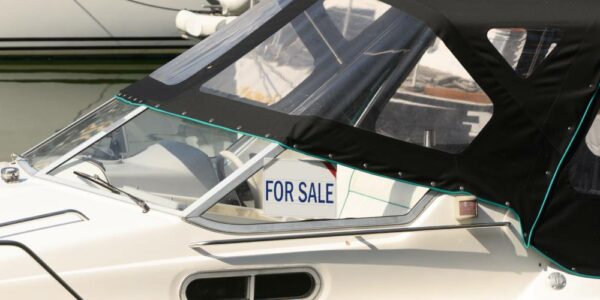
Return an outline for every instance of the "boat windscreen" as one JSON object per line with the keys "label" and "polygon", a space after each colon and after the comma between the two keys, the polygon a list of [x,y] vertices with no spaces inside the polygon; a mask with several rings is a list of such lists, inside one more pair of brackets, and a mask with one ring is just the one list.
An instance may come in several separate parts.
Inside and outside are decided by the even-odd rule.
{"label": "boat windscreen", "polygon": [[34,169],[40,170],[57,160],[96,135],[102,132],[111,125],[133,111],[136,107],[126,105],[119,101],[112,100],[100,108],[93,113],[78,121],[71,126],[60,132],[29,152],[25,153],[24,157]]}

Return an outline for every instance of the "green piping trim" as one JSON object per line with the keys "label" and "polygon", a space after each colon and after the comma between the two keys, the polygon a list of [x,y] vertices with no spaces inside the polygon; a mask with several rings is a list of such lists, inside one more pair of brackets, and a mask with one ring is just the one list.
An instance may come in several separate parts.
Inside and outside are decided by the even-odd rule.
{"label": "green piping trim", "polygon": [[351,192],[350,190],[350,186],[351,186],[354,175],[354,174],[356,170],[352,169],[352,171],[349,182],[348,187],[348,191],[347,191],[345,199],[339,214],[337,217],[340,218],[343,212],[343,210],[344,210],[349,196]]}
{"label": "green piping trim", "polygon": [[547,202],[551,192],[560,169],[562,166],[568,153],[569,153],[575,140],[578,136],[579,132],[594,101],[600,89],[600,84],[599,84],[591,98],[588,102],[587,106],[578,124],[576,129],[571,138],[553,173],[551,179],[536,217],[534,222],[530,229],[526,245],[528,248],[531,246],[531,242],[533,235],[533,231],[534,231],[541,216],[543,210]]}
{"label": "green piping trim", "polygon": [[366,197],[370,199],[378,201],[389,204],[395,206],[401,207],[407,209],[411,209],[410,207],[402,205],[395,203],[390,202],[383,199],[382,199],[369,195],[354,191],[350,190],[349,193],[351,193]]}
{"label": "green piping trim", "polygon": [[[188,117],[163,110],[149,105],[131,102],[123,98],[118,96],[114,96],[114,98],[128,105],[145,107],[153,111],[165,114],[176,117],[207,126],[227,131],[229,132],[241,134],[265,140],[269,140],[266,138],[248,133],[230,129],[226,127],[203,121],[202,121]],[[274,142],[280,145],[282,144],[276,141]]]}
{"label": "green piping trim", "polygon": [[[126,104],[136,106],[142,106],[154,111],[183,119],[211,127],[221,129],[226,131],[256,138],[274,143],[286,149],[290,150],[318,159],[347,167],[355,171],[356,170],[367,173],[372,175],[390,179],[407,184],[427,188],[444,194],[453,195],[467,195],[476,197],[477,200],[487,204],[509,210],[516,218],[518,223],[522,224],[520,215],[511,207],[507,205],[503,205],[483,198],[478,197],[466,191],[451,191],[438,188],[379,174],[366,170],[359,169],[355,167],[326,158],[322,157],[299,150],[284,144],[278,141],[270,139],[260,136],[232,129],[211,123],[195,119],[163,110],[149,105],[132,102],[118,96],[114,96],[114,98]],[[587,278],[600,279],[600,276],[596,276],[581,274],[571,270],[563,266],[547,256],[533,246],[527,244],[523,237],[522,227],[521,234],[518,238],[526,249],[533,249],[565,272],[573,275]],[[346,200],[350,193],[350,190],[346,196]],[[597,88],[596,93],[599,92]],[[589,109],[590,104],[587,105]],[[600,85],[597,87],[600,89]],[[345,200],[344,207],[346,202]]]}
{"label": "green piping trim", "polygon": [[351,190],[352,183],[354,175],[356,170],[352,168],[352,171],[349,182],[348,186],[348,190],[345,197],[342,207],[337,217],[340,218],[343,213],[344,210],[350,194],[356,194],[370,199],[389,204],[395,206],[401,207],[405,209],[411,209],[411,207],[405,206],[400,204],[394,203],[369,195],[355,191]]}

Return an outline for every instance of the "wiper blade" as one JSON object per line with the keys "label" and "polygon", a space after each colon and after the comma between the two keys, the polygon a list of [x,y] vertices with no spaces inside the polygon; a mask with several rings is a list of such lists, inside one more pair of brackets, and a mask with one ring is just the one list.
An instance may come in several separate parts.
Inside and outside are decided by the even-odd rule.
{"label": "wiper blade", "polygon": [[73,173],[79,177],[94,183],[97,185],[102,187],[110,191],[115,194],[119,194],[128,196],[131,199],[139,206],[143,209],[143,213],[147,213],[150,209],[147,203],[143,200],[120,189],[106,181],[105,181],[96,175],[93,176],[82,172],[74,171]]}

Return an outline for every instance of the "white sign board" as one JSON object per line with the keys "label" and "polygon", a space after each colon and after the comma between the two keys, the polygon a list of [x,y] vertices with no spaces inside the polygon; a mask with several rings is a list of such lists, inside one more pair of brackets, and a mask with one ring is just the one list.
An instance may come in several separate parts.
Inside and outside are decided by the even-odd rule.
{"label": "white sign board", "polygon": [[334,166],[326,162],[315,160],[277,159],[265,159],[264,166],[265,166],[262,185],[263,196],[263,210],[265,214],[274,216],[287,217],[320,218],[336,218],[336,207],[337,203],[336,190],[336,171]]}

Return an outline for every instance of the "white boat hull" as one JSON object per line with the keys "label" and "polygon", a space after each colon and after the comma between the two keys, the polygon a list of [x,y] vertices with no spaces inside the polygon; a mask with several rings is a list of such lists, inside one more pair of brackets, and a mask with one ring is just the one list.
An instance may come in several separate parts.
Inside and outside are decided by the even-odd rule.
{"label": "white boat hull", "polygon": [[[406,231],[372,234],[217,244],[209,245],[211,241],[227,241],[241,236],[216,232],[182,221],[180,217],[153,210],[144,215],[137,206],[114,199],[103,191],[66,184],[46,176],[40,178],[23,176],[24,182],[11,184],[0,183],[0,223],[59,211],[74,210],[63,215],[18,225],[0,226],[2,240],[14,240],[27,246],[53,269],[84,299],[182,299],[184,284],[190,276],[212,274],[222,275],[251,273],[256,270],[309,269],[317,274],[317,290],[314,299],[594,299],[600,292],[600,281],[571,275],[554,268],[549,261],[530,249],[525,249],[519,235],[518,224],[512,214],[501,208],[480,204],[479,217],[471,223],[497,223],[499,226],[461,227],[452,214],[454,202],[451,196],[440,196],[432,201],[416,220],[405,226]],[[66,290],[50,277],[23,251],[8,246],[0,248],[0,293],[11,299],[56,299],[68,297]],[[549,276],[556,271],[567,279],[563,289],[551,288]],[[424,227],[436,228],[431,230],[419,230]]]}

